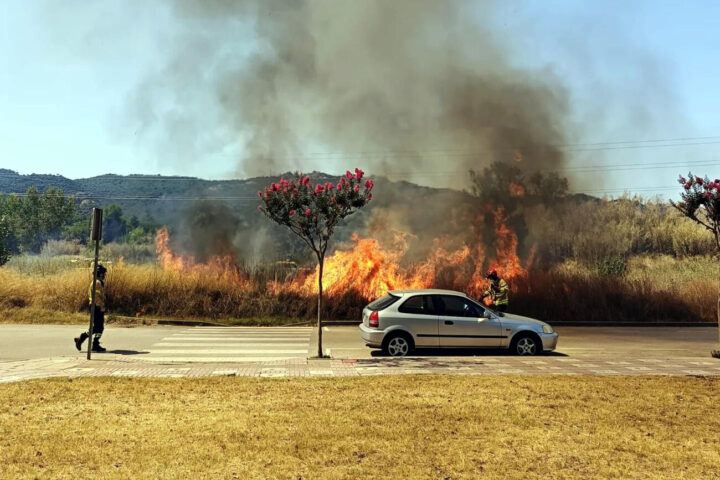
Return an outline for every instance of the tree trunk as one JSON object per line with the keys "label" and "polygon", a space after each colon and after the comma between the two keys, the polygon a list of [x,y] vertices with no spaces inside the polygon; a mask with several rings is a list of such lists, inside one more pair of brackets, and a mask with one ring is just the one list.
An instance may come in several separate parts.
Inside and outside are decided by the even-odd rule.
{"label": "tree trunk", "polygon": [[720,271],[718,274],[718,289],[717,310],[716,310],[718,325],[718,349],[713,351],[712,354],[713,357],[720,358]]}
{"label": "tree trunk", "polygon": [[[718,292],[717,307],[716,312],[718,324],[718,348],[712,351],[711,355],[716,358],[720,358],[720,267],[718,273]],[[718,260],[720,260],[720,234],[716,225],[716,229],[714,232],[718,255]]]}
{"label": "tree trunk", "polygon": [[317,315],[318,348],[318,357],[321,358],[323,357],[322,339],[322,330],[321,317],[322,307],[323,287],[322,282],[324,262],[324,256],[318,255],[319,270],[318,281],[318,292]]}

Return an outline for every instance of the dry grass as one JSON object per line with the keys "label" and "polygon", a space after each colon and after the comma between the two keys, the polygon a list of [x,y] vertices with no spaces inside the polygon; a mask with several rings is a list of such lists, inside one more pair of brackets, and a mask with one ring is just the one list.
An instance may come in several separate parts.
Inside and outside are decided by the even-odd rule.
{"label": "dry grass", "polygon": [[31,307],[25,308],[8,308],[0,311],[0,324],[41,324],[45,325],[56,324],[87,325],[89,320],[89,314],[81,313],[71,313],[54,310]]}
{"label": "dry grass", "polygon": [[549,271],[535,271],[528,278],[517,281],[514,286],[513,311],[551,321],[640,322],[717,322],[716,311],[718,288],[718,261],[710,257],[693,257],[682,259],[664,256],[639,256],[631,258],[624,276],[602,275],[576,262],[566,262]]}
{"label": "dry grass", "polygon": [[[669,256],[637,256],[630,258],[624,275],[602,275],[578,262],[566,262],[548,270],[534,269],[528,278],[511,281],[512,295],[511,312],[554,321],[687,322],[715,322],[718,261],[710,257],[694,257],[679,259]],[[128,265],[121,262],[112,266],[108,275],[107,290],[110,312],[130,317],[197,318],[229,324],[282,324],[315,317],[316,298],[281,285],[277,292],[268,286],[266,276],[199,268],[191,272],[165,271],[153,265]],[[1,267],[0,272],[0,315],[22,323],[33,322],[37,311],[58,311],[58,320],[70,314],[86,311],[90,274],[87,268],[74,268],[42,274],[23,273],[11,267]],[[352,290],[326,300],[325,319],[358,319],[363,306],[371,300]],[[462,285],[446,284],[440,279],[435,287],[462,289]]]}
{"label": "dry grass", "polygon": [[395,376],[369,378],[269,380],[241,378],[181,379],[54,379],[0,385],[0,461],[4,478],[276,478],[288,479],[425,478],[648,478],[714,478],[720,475],[720,451],[716,448],[720,422],[714,395],[720,385],[718,379],[638,377]]}

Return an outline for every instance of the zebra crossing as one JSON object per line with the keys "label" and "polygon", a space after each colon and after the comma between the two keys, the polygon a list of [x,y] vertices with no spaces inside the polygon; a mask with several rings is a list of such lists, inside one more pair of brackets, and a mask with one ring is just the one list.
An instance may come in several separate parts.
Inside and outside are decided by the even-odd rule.
{"label": "zebra crossing", "polygon": [[191,327],[173,334],[152,345],[142,359],[157,362],[263,362],[308,357],[313,328],[309,327]]}

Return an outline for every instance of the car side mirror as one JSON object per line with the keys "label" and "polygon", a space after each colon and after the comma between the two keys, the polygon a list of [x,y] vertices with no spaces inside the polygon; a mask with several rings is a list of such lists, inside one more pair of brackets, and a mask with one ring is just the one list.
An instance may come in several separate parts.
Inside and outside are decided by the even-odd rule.
{"label": "car side mirror", "polygon": [[482,317],[482,318],[486,319],[490,319],[492,318],[490,312],[488,310],[484,310]]}

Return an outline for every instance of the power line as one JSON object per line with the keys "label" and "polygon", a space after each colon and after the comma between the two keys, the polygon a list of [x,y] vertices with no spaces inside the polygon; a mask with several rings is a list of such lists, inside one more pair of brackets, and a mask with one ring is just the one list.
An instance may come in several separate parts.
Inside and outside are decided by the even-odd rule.
{"label": "power line", "polygon": [[[555,169],[541,169],[536,171],[549,172],[562,172],[577,173],[603,171],[616,171],[640,169],[646,169],[650,170],[676,168],[689,168],[709,166],[720,166],[720,161],[716,160],[708,160],[704,161],[691,163],[673,161],[669,162],[649,164],[645,163],[636,163],[601,165],[600,164],[592,165],[570,167]],[[189,179],[185,178],[168,177],[156,178],[142,178],[122,177],[122,180],[128,181],[143,180],[150,180],[159,182],[176,181],[197,181],[206,183],[215,182],[243,182],[250,183],[253,179],[221,180]],[[449,176],[460,175],[467,175],[468,171],[392,171],[390,172],[378,172],[383,175],[410,175],[414,176],[437,175],[445,175]],[[0,174],[0,178],[15,178],[15,175],[5,174]],[[327,175],[332,177],[341,175]]]}

